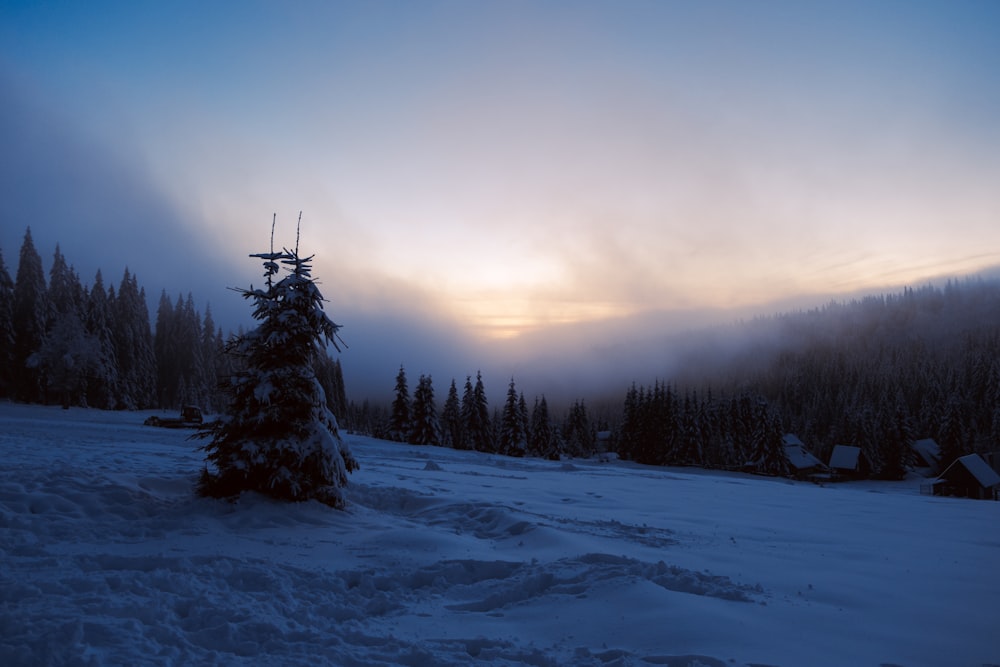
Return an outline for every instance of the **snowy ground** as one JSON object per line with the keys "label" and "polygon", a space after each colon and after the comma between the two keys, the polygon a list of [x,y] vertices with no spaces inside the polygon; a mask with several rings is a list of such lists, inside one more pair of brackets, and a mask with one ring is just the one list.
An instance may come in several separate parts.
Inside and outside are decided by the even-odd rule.
{"label": "snowy ground", "polygon": [[922,497],[915,482],[831,486],[616,463],[517,460],[347,436],[363,468],[351,478],[349,510],[342,513],[314,503],[282,506],[254,496],[233,504],[193,497],[192,485],[202,459],[185,432],[141,426],[143,414],[0,405],[0,665],[469,665],[766,665],[977,666],[1000,663],[1000,503]]}

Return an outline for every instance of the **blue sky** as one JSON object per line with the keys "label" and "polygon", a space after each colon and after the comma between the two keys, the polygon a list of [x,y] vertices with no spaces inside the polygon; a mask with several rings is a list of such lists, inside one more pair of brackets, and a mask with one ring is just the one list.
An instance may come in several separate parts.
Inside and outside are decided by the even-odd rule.
{"label": "blue sky", "polygon": [[397,364],[447,380],[486,366],[501,374],[529,375],[554,349],[568,358],[600,341],[669,326],[789,303],[819,303],[834,295],[903,285],[1000,264],[1000,4],[993,2],[512,2],[4,3],[0,10],[0,83],[5,101],[1,249],[12,267],[25,225],[31,224],[47,267],[56,241],[88,282],[99,265],[115,281],[128,263],[149,291],[190,291],[224,315],[244,307],[224,286],[254,281],[259,271],[245,255],[266,248],[272,213],[278,213],[278,238],[293,243],[295,217],[303,210],[303,246],[318,255],[316,271],[351,347],[344,369],[390,384]]}

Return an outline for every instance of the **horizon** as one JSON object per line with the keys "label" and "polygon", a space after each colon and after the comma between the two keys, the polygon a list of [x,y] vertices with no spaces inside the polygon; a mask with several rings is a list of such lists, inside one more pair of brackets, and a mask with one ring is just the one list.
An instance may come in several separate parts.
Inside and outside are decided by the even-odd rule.
{"label": "horizon", "polygon": [[[536,3],[303,4],[291,9],[260,3],[208,7],[184,2],[154,7],[116,3],[95,7],[9,3],[0,8],[0,135],[9,148],[0,159],[0,249],[13,276],[24,230],[29,225],[46,268],[56,244],[88,285],[98,267],[113,285],[128,265],[151,299],[189,293],[227,329],[251,322],[244,304],[225,289],[260,282],[259,265],[247,256],[268,247],[271,216],[277,214],[276,245],[290,245],[302,210],[302,249],[317,256],[314,273],[350,348],[340,355],[349,391],[390,393],[400,363],[413,378],[430,373],[440,395],[480,367],[494,394],[513,376],[528,399],[530,378],[565,373],[570,386],[589,386],[648,364],[649,336],[764,313],[775,304],[823,304],[824,300],[993,271],[1000,265],[1000,79],[1000,45],[993,34],[1000,8],[991,3],[720,3]],[[600,360],[600,345],[611,337],[634,350],[629,359]]]}
{"label": "horizon", "polygon": [[[438,378],[434,387],[436,402],[443,404],[452,379],[461,393],[467,376],[473,380],[481,371],[491,409],[501,408],[512,378],[529,403],[544,395],[554,411],[565,411],[579,399],[601,412],[620,402],[629,386],[672,380],[676,371],[689,375],[692,370],[680,357],[696,339],[712,336],[721,351],[731,355],[751,338],[745,327],[751,322],[824,308],[832,303],[849,304],[870,297],[889,297],[928,287],[942,289],[948,284],[975,281],[1000,282],[1000,264],[971,274],[931,276],[910,284],[868,288],[845,293],[800,295],[742,308],[692,310],[682,313],[668,311],[652,312],[582,324],[562,324],[556,329],[562,346],[556,351],[544,348],[546,332],[533,332],[498,342],[508,348],[487,356],[486,364],[475,361],[475,347],[453,349],[439,355],[427,354],[427,347],[412,345],[415,359],[396,362],[383,358],[377,376],[371,376],[372,365],[352,366],[349,344],[338,353],[330,348],[330,355],[341,362],[349,400],[359,405],[366,400],[386,407],[393,399],[396,374],[403,365],[411,392],[422,374]],[[254,322],[243,298],[228,287],[241,312],[238,323],[220,321],[215,308],[195,292],[148,291],[141,279],[142,269],[126,265],[139,282],[139,288],[145,292],[151,333],[155,333],[157,305],[163,292],[173,303],[190,295],[201,318],[210,306],[215,324],[227,338],[241,327],[252,327]],[[358,326],[376,336],[389,316],[375,316]],[[39,247],[34,228],[30,231],[47,280],[52,262]],[[120,276],[108,276],[101,266],[105,287],[119,288]],[[14,279],[17,267],[0,248],[6,267]],[[68,264],[74,266],[73,258],[57,243]],[[93,283],[80,276],[82,285],[89,290]],[[592,351],[590,362],[579,361]],[[736,334],[714,338],[717,333]]]}

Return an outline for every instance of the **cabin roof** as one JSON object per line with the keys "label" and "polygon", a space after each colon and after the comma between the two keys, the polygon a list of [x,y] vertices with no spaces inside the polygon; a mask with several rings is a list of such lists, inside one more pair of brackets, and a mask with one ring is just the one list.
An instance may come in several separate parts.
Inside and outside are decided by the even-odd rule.
{"label": "cabin roof", "polygon": [[832,451],[829,464],[831,468],[854,470],[858,467],[861,450],[859,447],[844,445],[836,445]]}
{"label": "cabin roof", "polygon": [[1000,484],[1000,475],[994,470],[977,454],[968,454],[957,459],[940,475],[939,479],[943,481],[947,479],[951,470],[957,466],[962,466],[971,474],[982,487],[987,488],[991,488]]}
{"label": "cabin roof", "polygon": [[913,450],[919,454],[929,465],[936,466],[940,464],[940,448],[935,440],[929,438],[914,441],[912,446]]}

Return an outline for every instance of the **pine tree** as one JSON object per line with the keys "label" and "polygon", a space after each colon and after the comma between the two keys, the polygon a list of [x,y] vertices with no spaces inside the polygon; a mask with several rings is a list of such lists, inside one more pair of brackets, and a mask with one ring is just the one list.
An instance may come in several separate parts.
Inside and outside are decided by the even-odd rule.
{"label": "pine tree", "polygon": [[158,406],[162,409],[176,408],[178,404],[177,389],[180,377],[180,371],[177,359],[177,342],[176,319],[173,305],[165,290],[162,290],[158,306],[153,341],[157,373],[156,389]]}
{"label": "pine tree", "polygon": [[495,452],[495,444],[491,419],[483,382],[481,372],[477,371],[477,380],[474,388],[468,380],[467,389],[468,401],[463,400],[463,423],[468,449],[485,452]]}
{"label": "pine tree", "polygon": [[411,425],[407,440],[411,444],[441,446],[441,427],[437,412],[431,376],[421,375],[413,399],[412,406]]}
{"label": "pine tree", "polygon": [[543,457],[552,460],[558,460],[560,453],[559,444],[550,419],[546,398],[543,394],[540,399],[536,399],[531,418],[530,438],[528,444],[528,453],[533,456]]}
{"label": "pine tree", "polygon": [[884,420],[884,430],[880,443],[881,455],[880,460],[881,464],[878,474],[879,478],[891,480],[900,480],[904,478],[907,470],[912,464],[913,455],[912,446],[913,441],[911,420],[906,412],[901,396],[897,396],[897,400],[894,407]]}
{"label": "pine tree", "polygon": [[791,467],[783,439],[783,430],[780,418],[763,403],[758,406],[756,417],[756,428],[753,460],[754,470],[762,475],[785,476],[790,475]]}
{"label": "pine tree", "polygon": [[954,460],[967,453],[965,430],[963,424],[960,401],[953,395],[948,401],[939,429],[937,442],[940,448],[940,471],[943,472]]}
{"label": "pine tree", "polygon": [[343,376],[340,361],[332,359],[329,354],[325,353],[318,355],[316,369],[317,376],[325,392],[327,405],[330,410],[337,418],[340,424],[347,416],[347,402]]}
{"label": "pine tree", "polygon": [[471,376],[467,376],[461,403],[460,411],[461,419],[461,432],[462,436],[460,440],[456,442],[456,449],[474,449],[473,437],[470,432],[470,428],[476,421],[479,415],[475,414],[475,397],[474,388],[471,380]]}
{"label": "pine tree", "polygon": [[13,314],[14,292],[14,283],[8,271],[0,252],[0,398],[8,397],[12,394],[14,378],[13,374],[14,358],[14,325]]}
{"label": "pine tree", "polygon": [[395,395],[391,408],[391,418],[389,428],[389,435],[391,440],[399,442],[405,442],[411,426],[411,401],[408,388],[406,373],[402,364],[396,378]]}
{"label": "pine tree", "polygon": [[220,379],[218,364],[221,351],[216,341],[216,327],[211,312],[210,305],[206,305],[205,313],[201,328],[202,336],[199,343],[202,366],[201,374],[205,383],[205,394],[202,407],[206,410],[213,412],[222,405],[218,395],[218,387]]}
{"label": "pine tree", "polygon": [[442,427],[442,445],[453,448],[460,448],[463,440],[461,409],[456,383],[454,379],[452,379],[441,417]]}
{"label": "pine tree", "polygon": [[42,383],[40,369],[29,366],[28,359],[41,348],[45,333],[48,309],[46,281],[40,256],[35,248],[29,227],[26,231],[20,252],[19,263],[13,290],[13,330],[14,335],[13,358],[14,395],[19,401],[42,402]]}
{"label": "pine tree", "polygon": [[155,387],[156,363],[144,290],[139,288],[137,278],[126,268],[113,304],[112,330],[115,344],[115,356],[118,361],[119,394],[116,407],[127,409],[145,409],[155,404]]}
{"label": "pine tree", "polygon": [[518,400],[514,379],[511,378],[502,414],[499,438],[499,452],[509,456],[524,456],[527,446],[527,435]]}
{"label": "pine tree", "polygon": [[518,418],[520,422],[520,426],[524,434],[525,452],[527,448],[527,443],[530,438],[530,416],[525,398],[523,392],[520,392],[518,399]]}
{"label": "pine tree", "polygon": [[[337,349],[337,333],[340,326],[332,322],[323,310],[323,298],[311,274],[311,257],[300,257],[297,241],[295,251],[270,252],[250,255],[263,261],[266,287],[239,290],[244,298],[253,302],[253,318],[259,322],[256,328],[232,340],[226,351],[242,360],[245,370],[238,372],[229,385],[230,399],[225,418],[205,428],[200,435],[213,438],[204,448],[212,470],[205,468],[198,487],[202,494],[215,497],[232,497],[244,491],[254,491],[280,499],[299,501],[314,499],[334,507],[343,507],[347,474],[359,466],[339,434],[336,419],[327,407],[324,392],[314,373],[316,356],[330,343]],[[283,266],[288,274],[275,280]]]}
{"label": "pine tree", "polygon": [[595,438],[590,426],[587,410],[583,401],[574,401],[572,406],[563,425],[562,434],[566,453],[573,457],[588,457],[594,454],[595,448]]}
{"label": "pine tree", "polygon": [[193,296],[190,292],[181,306],[175,310],[175,315],[178,319],[178,348],[180,368],[185,390],[178,392],[179,405],[202,405],[208,393],[208,379],[205,373],[204,362],[202,358],[202,344],[201,317],[194,304]]}
{"label": "pine tree", "polygon": [[113,407],[118,384],[117,379],[118,370],[111,327],[111,303],[104,287],[102,272],[98,270],[88,296],[85,323],[86,332],[96,340],[98,349],[97,365],[92,378],[87,387],[87,405],[101,409],[108,409]]}

